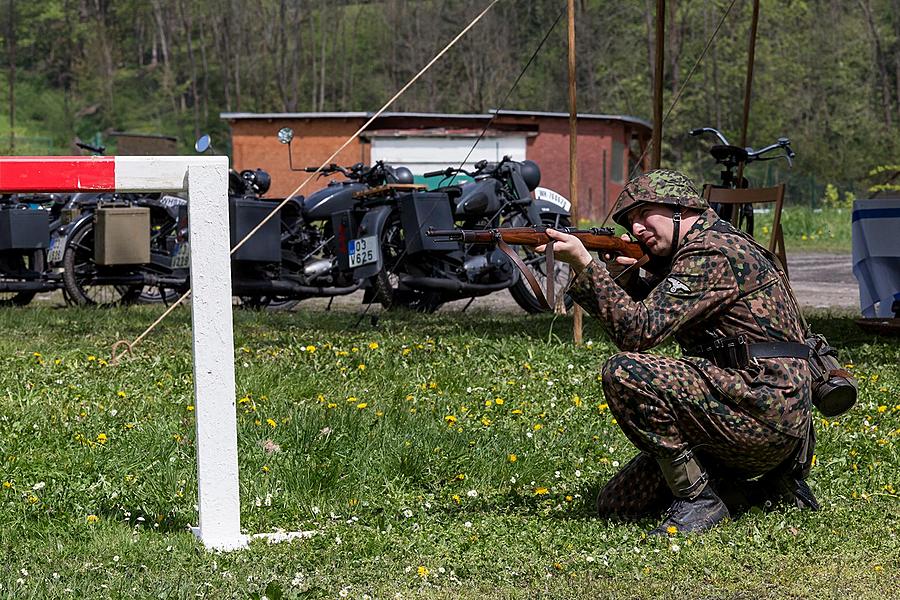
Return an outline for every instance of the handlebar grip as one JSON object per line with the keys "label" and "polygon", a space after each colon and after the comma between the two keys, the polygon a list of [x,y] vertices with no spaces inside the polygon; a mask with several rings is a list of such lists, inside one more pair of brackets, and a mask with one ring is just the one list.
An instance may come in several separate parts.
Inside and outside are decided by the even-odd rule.
{"label": "handlebar grip", "polygon": [[452,170],[448,169],[439,170],[435,171],[427,172],[422,175],[425,177],[432,177],[442,175],[450,176]]}
{"label": "handlebar grip", "polygon": [[689,133],[691,136],[695,136],[699,135],[703,133],[703,128],[696,128],[690,130]]}

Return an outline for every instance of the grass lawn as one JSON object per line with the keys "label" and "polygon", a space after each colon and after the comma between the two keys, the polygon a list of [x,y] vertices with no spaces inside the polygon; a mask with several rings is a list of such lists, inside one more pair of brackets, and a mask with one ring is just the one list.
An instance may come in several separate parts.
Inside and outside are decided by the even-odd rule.
{"label": "grass lawn", "polygon": [[376,325],[351,313],[298,312],[293,314],[235,313],[242,526],[251,534],[279,529],[316,531],[311,539],[273,545],[255,541],[248,550],[223,554],[206,552],[186,529],[197,520],[189,312],[179,309],[119,367],[105,364],[113,341],[134,338],[160,311],[155,306],[99,311],[32,307],[0,310],[0,524],[0,598],[262,598],[589,598],[894,598],[900,578],[900,368],[900,342],[857,331],[849,316],[813,314],[813,324],[835,344],[860,380],[860,403],[850,414],[830,422],[817,417],[819,444],[811,484],[824,508],[818,514],[786,509],[743,516],[703,536],[647,539],[645,533],[655,522],[620,523],[591,516],[595,490],[635,453],[609,415],[597,378],[601,363],[615,350],[589,318],[583,347],[571,346],[569,318],[471,314],[385,314]]}

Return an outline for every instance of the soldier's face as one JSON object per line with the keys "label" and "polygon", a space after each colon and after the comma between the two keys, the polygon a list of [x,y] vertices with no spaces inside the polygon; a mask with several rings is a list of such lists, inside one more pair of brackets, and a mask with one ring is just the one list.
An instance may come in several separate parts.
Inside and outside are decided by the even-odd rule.
{"label": "soldier's face", "polygon": [[674,212],[666,206],[653,204],[646,204],[636,208],[627,215],[630,220],[632,233],[647,249],[650,253],[659,256],[666,256],[671,253],[674,227],[672,219]]}

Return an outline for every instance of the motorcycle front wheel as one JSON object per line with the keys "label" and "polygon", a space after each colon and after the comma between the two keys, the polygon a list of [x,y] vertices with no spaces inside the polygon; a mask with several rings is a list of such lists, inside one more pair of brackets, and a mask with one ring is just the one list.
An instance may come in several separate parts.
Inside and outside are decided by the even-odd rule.
{"label": "motorcycle front wheel", "polygon": [[382,257],[382,269],[370,279],[373,291],[374,300],[382,305],[386,310],[403,309],[426,313],[431,313],[437,310],[444,302],[440,294],[436,292],[406,289],[400,289],[400,283],[399,270],[406,255],[405,250],[406,246],[399,214],[395,214],[390,217],[383,230],[379,240]]}
{"label": "motorcycle front wheel", "polygon": [[[518,305],[529,314],[534,314],[546,312],[539,302],[524,276],[520,276],[516,283],[508,289],[510,294]],[[534,251],[533,247],[519,246],[517,250],[520,257],[534,275],[543,290],[546,290],[547,273],[545,255]],[[561,293],[567,288],[572,276],[572,271],[568,264],[557,260],[554,265],[554,289],[557,294]],[[541,216],[541,225],[548,227],[570,227],[570,221],[566,216],[547,214]],[[566,294],[563,300],[566,311],[571,309],[575,301]]]}
{"label": "motorcycle front wheel", "polygon": [[141,295],[144,286],[112,285],[101,283],[98,279],[98,269],[94,259],[94,228],[92,220],[88,219],[78,226],[68,239],[63,257],[63,278],[65,297],[70,304],[86,306],[108,306],[135,303]]}

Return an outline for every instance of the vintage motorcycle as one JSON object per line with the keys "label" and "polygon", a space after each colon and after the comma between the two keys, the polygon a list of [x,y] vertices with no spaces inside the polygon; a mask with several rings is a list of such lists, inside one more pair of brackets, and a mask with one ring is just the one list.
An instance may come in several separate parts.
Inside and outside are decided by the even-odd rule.
{"label": "vintage motorcycle", "polygon": [[[245,302],[263,307],[284,306],[289,302],[311,297],[330,297],[349,294],[358,290],[364,281],[354,276],[341,259],[337,251],[338,246],[346,243],[351,229],[367,210],[360,194],[382,186],[412,183],[412,173],[404,167],[392,167],[381,162],[369,166],[359,163],[346,167],[332,164],[320,169],[314,167],[294,168],[290,149],[294,132],[288,127],[278,131],[279,142],[288,145],[290,170],[311,173],[318,171],[321,178],[339,174],[343,179],[332,180],[325,187],[305,196],[292,197],[280,210],[280,260],[263,267],[240,264],[240,257],[235,254],[234,286],[236,295],[240,295]],[[266,199],[273,209],[280,201]]]}
{"label": "vintage motorcycle", "polygon": [[29,304],[37,293],[53,291],[62,287],[62,276],[52,268],[48,259],[48,250],[56,240],[56,235],[60,227],[60,220],[63,209],[68,203],[68,196],[57,194],[14,194],[0,197],[0,306],[23,306]]}
{"label": "vintage motorcycle", "polygon": [[[494,245],[471,245],[456,241],[438,240],[426,236],[428,229],[486,229],[498,227],[549,226],[570,226],[569,201],[549,191],[541,199],[531,196],[540,183],[540,168],[532,161],[515,161],[506,156],[500,162],[478,161],[473,172],[453,167],[425,174],[426,177],[441,176],[450,181],[459,173],[471,177],[472,181],[458,185],[445,185],[432,191],[400,189],[391,190],[369,203],[354,237],[338,248],[356,277],[368,279],[368,289],[363,301],[376,301],[386,308],[402,307],[425,312],[434,311],[445,302],[486,295],[507,288],[516,302],[528,313],[543,312],[540,303],[510,259]],[[544,255],[524,246],[516,250],[542,284],[547,276]],[[552,274],[558,287],[566,284],[570,275],[567,264],[557,263]]]}

